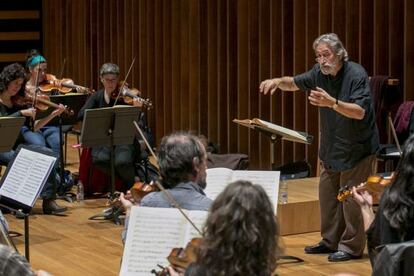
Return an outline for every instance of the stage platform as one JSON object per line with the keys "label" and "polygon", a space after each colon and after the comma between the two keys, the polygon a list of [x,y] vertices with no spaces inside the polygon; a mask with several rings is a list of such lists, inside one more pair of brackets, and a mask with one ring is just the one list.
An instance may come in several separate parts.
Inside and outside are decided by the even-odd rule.
{"label": "stage platform", "polygon": [[280,231],[281,235],[288,235],[320,231],[320,214],[318,194],[318,188],[319,178],[308,178],[288,180],[288,204],[278,204],[277,210],[277,214],[280,225]]}

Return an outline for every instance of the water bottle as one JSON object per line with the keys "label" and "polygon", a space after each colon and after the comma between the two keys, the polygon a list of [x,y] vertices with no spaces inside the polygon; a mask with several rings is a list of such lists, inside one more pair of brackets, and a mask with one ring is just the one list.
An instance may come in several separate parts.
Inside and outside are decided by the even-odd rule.
{"label": "water bottle", "polygon": [[288,202],[288,190],[287,181],[285,176],[281,176],[279,186],[279,201],[278,199],[279,204],[287,204]]}
{"label": "water bottle", "polygon": [[77,192],[76,196],[77,202],[83,201],[84,199],[84,187],[82,182],[80,181],[78,181],[77,188]]}

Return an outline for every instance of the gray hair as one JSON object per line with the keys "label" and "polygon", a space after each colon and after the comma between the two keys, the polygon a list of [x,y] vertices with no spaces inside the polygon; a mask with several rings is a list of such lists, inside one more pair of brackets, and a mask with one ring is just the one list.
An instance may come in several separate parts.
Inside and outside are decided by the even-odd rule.
{"label": "gray hair", "polygon": [[105,74],[110,74],[119,75],[120,73],[120,71],[118,65],[111,63],[106,63],[102,65],[100,69],[100,76],[107,75]]}
{"label": "gray hair", "polygon": [[313,43],[313,47],[314,51],[315,51],[318,45],[322,43],[326,44],[333,50],[335,54],[340,56],[342,61],[348,61],[349,57],[347,52],[342,43],[338,37],[335,33],[328,33],[322,35],[315,39]]}
{"label": "gray hair", "polygon": [[168,186],[172,187],[182,182],[188,182],[191,175],[195,176],[197,173],[194,168],[193,160],[197,165],[201,164],[205,155],[205,151],[199,138],[189,133],[183,132],[177,132],[162,138],[158,154],[158,163],[163,181]]}

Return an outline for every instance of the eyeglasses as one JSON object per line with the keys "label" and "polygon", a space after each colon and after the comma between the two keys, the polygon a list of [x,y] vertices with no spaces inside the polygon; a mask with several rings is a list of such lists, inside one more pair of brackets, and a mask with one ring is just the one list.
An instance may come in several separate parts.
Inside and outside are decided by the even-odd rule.
{"label": "eyeglasses", "polygon": [[319,63],[324,61],[328,61],[328,60],[332,55],[332,53],[330,52],[325,52],[321,54],[316,56],[315,59],[315,61]]}
{"label": "eyeglasses", "polygon": [[117,79],[109,79],[103,78],[102,80],[107,83],[113,83],[117,82]]}

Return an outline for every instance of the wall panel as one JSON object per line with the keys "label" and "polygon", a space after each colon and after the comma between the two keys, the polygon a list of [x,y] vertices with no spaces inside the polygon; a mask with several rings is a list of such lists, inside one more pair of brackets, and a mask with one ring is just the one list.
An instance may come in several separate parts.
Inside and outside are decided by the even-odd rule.
{"label": "wall panel", "polygon": [[[405,80],[414,76],[414,43],[413,28],[414,5],[408,0],[208,0],[43,0],[43,51],[48,60],[50,71],[57,75],[65,58],[64,76],[73,78],[75,83],[96,88],[100,87],[98,72],[102,63],[111,61],[119,64],[124,77],[134,56],[136,61],[128,81],[153,101],[155,109],[148,111],[149,122],[158,142],[163,135],[175,130],[191,130],[207,136],[220,144],[222,152],[240,152],[250,155],[252,168],[269,169],[272,157],[276,165],[297,160],[308,159],[315,171],[317,159],[318,131],[318,110],[307,103],[307,93],[275,93],[272,97],[259,95],[258,87],[261,80],[271,77],[296,74],[311,68],[314,64],[313,41],[320,33],[337,32],[347,48],[351,59],[360,62],[367,70],[369,75],[384,74],[400,79],[406,100],[414,100],[413,85]],[[274,152],[270,152],[270,140],[265,136],[234,124],[230,121],[236,117],[241,119],[259,117],[296,130],[306,131],[315,136],[314,145],[306,146],[280,140],[275,143]]]}

